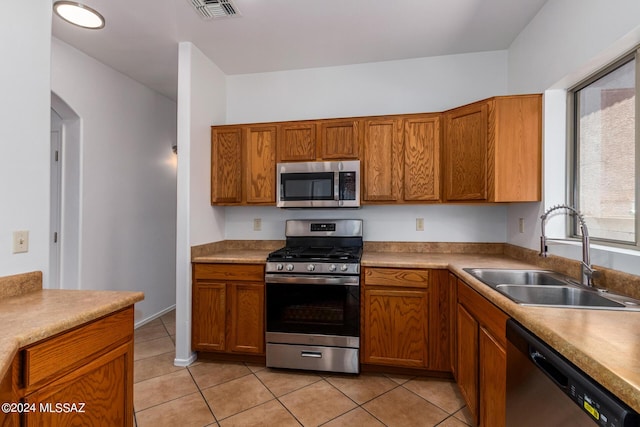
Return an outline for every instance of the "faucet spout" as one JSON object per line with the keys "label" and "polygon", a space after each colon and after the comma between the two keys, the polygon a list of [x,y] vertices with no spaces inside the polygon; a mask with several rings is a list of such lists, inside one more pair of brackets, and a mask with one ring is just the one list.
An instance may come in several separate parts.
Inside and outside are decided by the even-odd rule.
{"label": "faucet spout", "polygon": [[588,229],[583,215],[576,209],[565,204],[553,206],[545,211],[541,217],[540,257],[548,257],[547,238],[545,232],[545,223],[550,213],[561,209],[569,212],[569,214],[575,215],[580,223],[582,239],[582,252],[581,275],[581,283],[586,286],[591,287],[593,286],[593,276],[595,272],[591,265],[590,256],[590,241]]}

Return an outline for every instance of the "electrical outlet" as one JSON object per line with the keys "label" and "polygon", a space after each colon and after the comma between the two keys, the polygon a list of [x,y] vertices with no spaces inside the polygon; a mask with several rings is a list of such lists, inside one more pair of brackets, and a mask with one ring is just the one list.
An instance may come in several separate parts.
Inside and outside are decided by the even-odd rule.
{"label": "electrical outlet", "polygon": [[262,227],[262,225],[261,218],[254,218],[253,223],[253,230],[256,231],[261,231]]}
{"label": "electrical outlet", "polygon": [[28,252],[29,236],[29,232],[25,230],[21,231],[13,231],[13,254],[19,253],[23,253]]}
{"label": "electrical outlet", "polygon": [[424,218],[416,218],[416,231],[424,231]]}
{"label": "electrical outlet", "polygon": [[525,223],[524,218],[519,218],[518,224],[519,228],[519,233],[524,233],[525,225]]}

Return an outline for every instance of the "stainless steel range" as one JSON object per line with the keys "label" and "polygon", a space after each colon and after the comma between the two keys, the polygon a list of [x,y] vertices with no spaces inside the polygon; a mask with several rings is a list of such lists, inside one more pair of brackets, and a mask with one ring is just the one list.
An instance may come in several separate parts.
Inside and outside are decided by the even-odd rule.
{"label": "stainless steel range", "polygon": [[352,373],[359,373],[360,323],[360,262],[363,244],[361,220],[286,220],[286,246],[268,255],[266,267],[266,366],[271,367]]}

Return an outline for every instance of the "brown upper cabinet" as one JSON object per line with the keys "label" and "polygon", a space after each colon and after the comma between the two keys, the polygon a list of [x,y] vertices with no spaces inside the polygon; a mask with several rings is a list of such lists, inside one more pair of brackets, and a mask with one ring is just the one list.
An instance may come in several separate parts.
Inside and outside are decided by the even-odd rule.
{"label": "brown upper cabinet", "polygon": [[432,113],[218,126],[212,127],[211,174],[211,203],[215,205],[276,205],[276,163],[333,160],[361,160],[361,204],[374,204],[461,202],[520,202],[541,200],[541,142],[542,96],[537,94],[494,97],[440,113]]}
{"label": "brown upper cabinet", "polygon": [[440,148],[441,144],[440,121],[440,114],[418,114],[420,115],[394,116],[372,118],[364,121],[364,134],[362,170],[362,203],[403,203],[440,201]]}
{"label": "brown upper cabinet", "polygon": [[280,124],[279,128],[278,143],[278,162],[312,161],[316,160],[317,154],[316,129],[317,127],[315,122],[294,122]]}
{"label": "brown upper cabinet", "polygon": [[211,203],[218,205],[262,204],[275,204],[276,131],[276,126],[268,124],[223,126],[212,127],[211,158]]}
{"label": "brown upper cabinet", "polygon": [[444,163],[444,201],[475,201],[506,202],[541,201],[541,94],[496,97],[474,103],[445,112]]}
{"label": "brown upper cabinet", "polygon": [[278,162],[318,161],[329,160],[355,160],[359,158],[360,144],[360,121],[355,119],[329,119],[301,122],[279,123],[278,150]]}

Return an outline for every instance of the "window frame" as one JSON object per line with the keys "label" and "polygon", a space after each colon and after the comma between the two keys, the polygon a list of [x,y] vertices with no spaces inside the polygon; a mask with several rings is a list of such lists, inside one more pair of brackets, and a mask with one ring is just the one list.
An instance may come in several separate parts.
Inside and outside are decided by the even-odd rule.
{"label": "window frame", "polygon": [[[577,92],[585,88],[594,82],[631,61],[635,60],[635,176],[635,217],[634,242],[603,238],[590,236],[591,242],[600,245],[640,251],[640,45],[609,64],[582,80],[567,91],[568,99],[568,112],[567,121],[568,125],[567,152],[567,200],[569,205],[579,208],[579,185],[580,181],[578,161],[579,155],[579,134],[578,99]],[[571,239],[582,239],[579,230],[579,221],[572,215],[568,215],[566,225],[567,237]]]}

